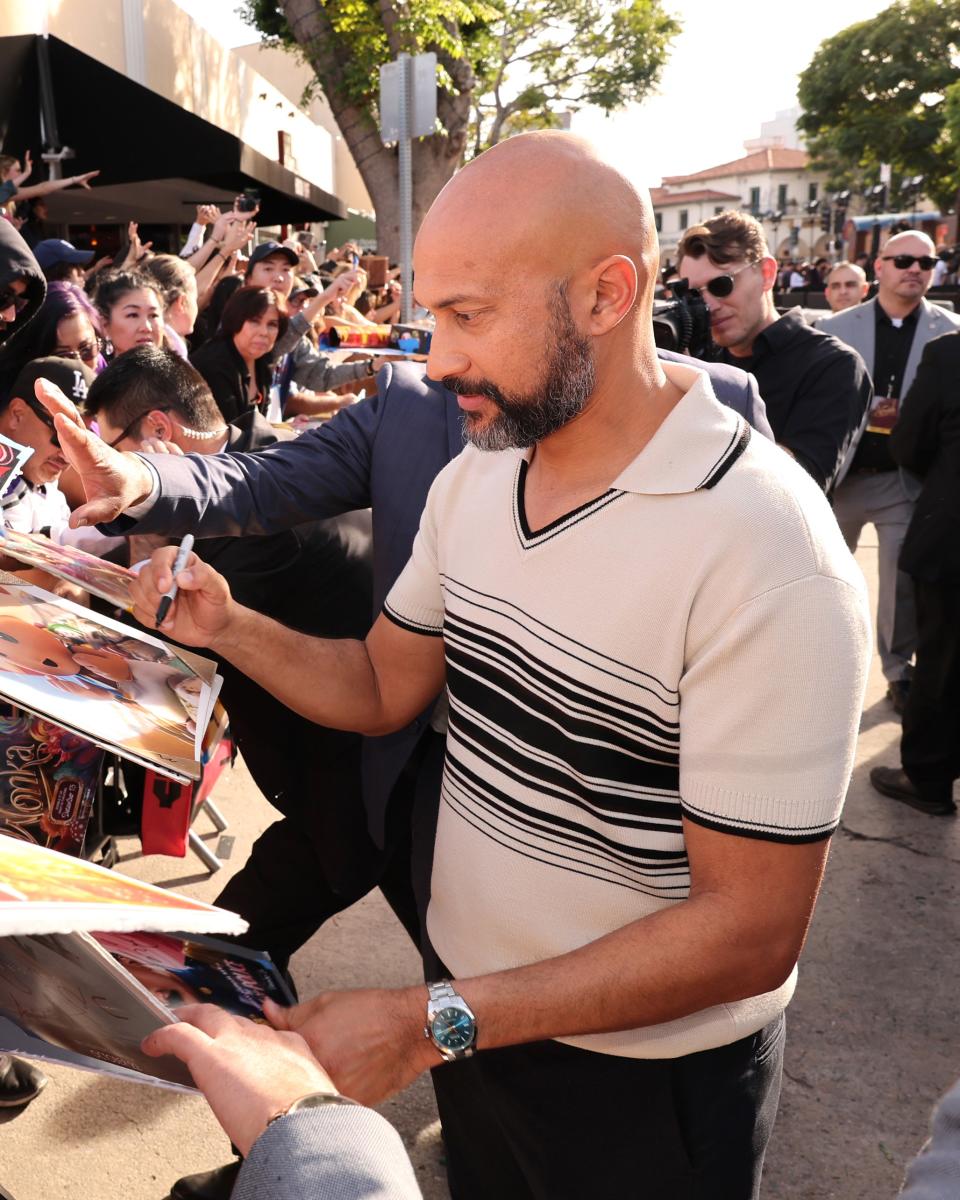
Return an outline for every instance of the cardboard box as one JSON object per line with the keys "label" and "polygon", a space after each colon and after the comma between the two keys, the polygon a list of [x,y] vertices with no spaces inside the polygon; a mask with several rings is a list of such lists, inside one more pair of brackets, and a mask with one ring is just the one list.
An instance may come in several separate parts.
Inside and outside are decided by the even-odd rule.
{"label": "cardboard box", "polygon": [[396,348],[401,338],[405,340],[415,338],[417,342],[417,347],[402,347],[409,352],[425,354],[429,352],[432,335],[430,331],[413,325],[393,324],[391,328],[390,339],[390,346]]}
{"label": "cardboard box", "polygon": [[373,289],[379,289],[386,285],[389,266],[389,260],[386,256],[370,255],[362,255],[359,261],[359,265],[368,275],[368,288]]}

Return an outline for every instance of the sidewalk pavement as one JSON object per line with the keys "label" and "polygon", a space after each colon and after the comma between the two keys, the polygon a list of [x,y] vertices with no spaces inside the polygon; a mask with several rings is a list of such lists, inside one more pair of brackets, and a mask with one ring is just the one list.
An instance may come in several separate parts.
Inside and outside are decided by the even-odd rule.
{"label": "sidewalk pavement", "polygon": [[[960,1031],[956,1028],[957,986],[956,946],[960,940],[960,831],[957,820],[927,817],[875,794],[867,781],[871,765],[897,765],[899,728],[885,699],[883,681],[875,661],[867,699],[857,761],[840,831],[835,835],[823,890],[801,963],[799,988],[789,1010],[784,1092],[765,1171],[764,1200],[882,1200],[896,1196],[906,1163],[925,1140],[930,1107],[960,1072]],[[229,1157],[226,1139],[201,1100],[60,1068],[49,1068],[51,1083],[40,1098],[22,1113],[0,1115],[0,1183],[19,1200],[162,1200],[178,1176],[220,1165]],[[418,980],[417,958],[404,932],[376,893],[333,921],[294,958],[293,969],[302,996],[326,988],[400,985]],[[227,834],[237,840],[225,869],[209,878],[197,859],[139,858],[135,841],[124,842],[122,870],[211,901],[244,860],[254,837],[273,817],[241,765],[219,784],[215,798],[231,823]],[[421,1079],[381,1109],[399,1128],[414,1160],[426,1200],[448,1200],[436,1113],[428,1081]],[[876,577],[876,546],[865,545],[858,556],[872,587]],[[215,848],[219,840],[201,818],[198,828]]]}

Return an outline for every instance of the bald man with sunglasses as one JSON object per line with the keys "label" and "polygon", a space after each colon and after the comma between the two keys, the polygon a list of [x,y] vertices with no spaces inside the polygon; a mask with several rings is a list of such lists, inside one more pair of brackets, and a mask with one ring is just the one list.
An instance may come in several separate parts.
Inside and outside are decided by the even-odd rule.
{"label": "bald man with sunglasses", "polygon": [[917,633],[912,579],[897,568],[900,552],[921,486],[915,476],[898,466],[890,451],[890,436],[899,419],[901,399],[908,395],[925,347],[933,339],[960,328],[960,317],[925,300],[937,261],[933,241],[921,231],[905,231],[888,239],[875,263],[878,296],[864,304],[822,319],[817,326],[859,352],[872,374],[875,395],[849,455],[850,467],[834,497],[834,509],[848,546],[855,551],[863,527],[869,523],[877,529],[879,553],[877,644],[890,702],[898,715],[903,712],[912,675]]}
{"label": "bald man with sunglasses", "polygon": [[710,312],[712,338],[719,351],[718,359],[755,375],[777,443],[801,464],[828,495],[839,480],[851,446],[871,396],[870,380],[861,357],[839,342],[808,327],[799,308],[780,316],[772,298],[778,272],[778,262],[769,254],[760,223],[746,213],[728,211],[686,231],[678,249],[678,271],[685,286],[701,295]]}

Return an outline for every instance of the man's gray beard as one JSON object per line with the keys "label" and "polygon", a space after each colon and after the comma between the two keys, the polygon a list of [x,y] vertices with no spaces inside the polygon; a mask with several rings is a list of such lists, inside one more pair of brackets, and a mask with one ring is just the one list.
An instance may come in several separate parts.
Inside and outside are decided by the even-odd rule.
{"label": "man's gray beard", "polygon": [[551,327],[552,341],[545,376],[535,392],[525,396],[504,393],[490,385],[484,392],[497,407],[497,414],[484,425],[471,414],[464,414],[464,430],[471,444],[482,450],[495,451],[533,446],[559,430],[582,412],[595,387],[596,373],[591,340],[580,333],[573,320],[566,298],[565,286],[560,285],[553,302]]}

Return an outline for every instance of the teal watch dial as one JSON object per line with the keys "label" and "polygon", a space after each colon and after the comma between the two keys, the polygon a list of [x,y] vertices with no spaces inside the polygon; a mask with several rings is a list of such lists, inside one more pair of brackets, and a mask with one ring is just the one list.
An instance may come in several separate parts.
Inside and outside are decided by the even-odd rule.
{"label": "teal watch dial", "polygon": [[476,1032],[476,1022],[469,1013],[458,1007],[446,1007],[434,1014],[430,1024],[432,1037],[438,1045],[453,1052],[465,1050],[472,1045]]}

